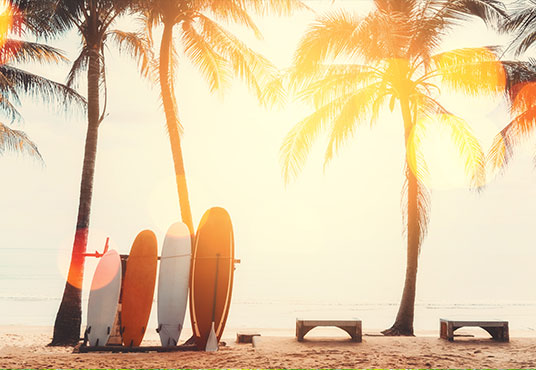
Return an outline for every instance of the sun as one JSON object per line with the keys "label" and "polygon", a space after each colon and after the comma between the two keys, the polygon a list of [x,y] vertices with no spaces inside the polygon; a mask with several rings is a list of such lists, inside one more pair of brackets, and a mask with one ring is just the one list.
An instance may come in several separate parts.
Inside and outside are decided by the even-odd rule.
{"label": "sun", "polygon": [[0,0],[0,48],[3,48],[6,42],[8,36],[13,26],[14,13],[14,9],[7,0]]}

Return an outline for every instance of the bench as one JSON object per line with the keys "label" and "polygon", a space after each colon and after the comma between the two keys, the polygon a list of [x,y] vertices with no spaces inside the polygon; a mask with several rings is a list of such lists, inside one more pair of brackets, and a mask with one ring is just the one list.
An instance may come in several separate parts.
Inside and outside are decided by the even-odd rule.
{"label": "bench", "polygon": [[258,336],[260,336],[260,333],[250,333],[238,332],[236,342],[239,343],[253,343],[253,337]]}
{"label": "bench", "polygon": [[354,342],[362,342],[362,324],[361,320],[312,320],[296,319],[296,336],[298,341],[303,341],[304,336],[311,330],[316,327],[326,327],[328,326],[333,327],[337,327],[347,332],[351,337]]}
{"label": "bench", "polygon": [[495,320],[487,321],[476,321],[458,320],[440,319],[440,338],[446,339],[450,341],[454,341],[454,331],[462,327],[480,327],[488,332],[494,340],[504,342],[509,342],[509,332],[508,321],[499,321]]}

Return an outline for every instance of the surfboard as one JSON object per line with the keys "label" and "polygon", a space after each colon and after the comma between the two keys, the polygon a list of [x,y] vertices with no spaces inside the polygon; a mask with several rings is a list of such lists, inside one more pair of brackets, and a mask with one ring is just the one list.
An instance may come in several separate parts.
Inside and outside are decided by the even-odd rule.
{"label": "surfboard", "polygon": [[232,292],[234,269],[234,241],[232,225],[229,214],[222,208],[217,207],[209,209],[203,216],[198,228],[193,249],[190,286],[190,313],[193,333],[196,344],[199,350],[205,350],[213,322],[216,338],[218,343],[223,333],[229,311]]}
{"label": "surfboard", "polygon": [[116,315],[121,287],[121,261],[118,252],[112,249],[107,252],[100,260],[95,271],[92,282],[88,302],[87,324],[86,333],[89,346],[102,346],[106,344],[112,329]]}
{"label": "surfboard", "polygon": [[138,234],[134,241],[127,261],[122,294],[122,308],[121,325],[123,340],[123,345],[132,347],[140,345],[145,334],[153,299],[157,267],[157,240],[155,234],[149,230],[144,230]]}
{"label": "surfboard", "polygon": [[191,241],[189,229],[183,222],[178,222],[171,225],[166,234],[161,253],[160,266],[158,281],[157,306],[158,322],[158,330],[162,346],[173,346],[177,345],[183,327],[187,304],[190,272],[191,254]]}

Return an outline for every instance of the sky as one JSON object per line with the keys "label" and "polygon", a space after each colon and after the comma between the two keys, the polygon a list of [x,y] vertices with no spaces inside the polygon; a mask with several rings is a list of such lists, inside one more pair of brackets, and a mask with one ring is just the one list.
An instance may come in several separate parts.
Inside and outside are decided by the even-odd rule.
{"label": "sky", "polygon": [[[230,212],[234,227],[237,258],[242,260],[236,271],[234,301],[399,302],[405,270],[405,240],[402,233],[401,193],[403,182],[403,131],[399,111],[385,112],[375,128],[362,127],[324,171],[322,163],[326,137],[318,139],[300,176],[286,186],[282,178],[278,151],[287,132],[311,110],[300,103],[292,102],[280,109],[264,109],[238,80],[221,96],[212,96],[199,73],[188,62],[181,62],[176,87],[180,118],[184,127],[183,152],[195,225],[209,207],[222,206]],[[457,184],[433,188],[429,229],[421,250],[416,301],[457,303],[536,302],[536,292],[532,287],[536,251],[533,247],[533,213],[536,208],[536,174],[533,161],[534,139],[518,149],[512,163],[500,176],[492,177],[483,191],[477,193]],[[108,114],[100,128],[88,251],[102,250],[106,237],[121,254],[127,254],[137,233],[146,228],[156,232],[160,248],[168,227],[180,217],[170,150],[157,88],[140,78],[134,63],[111,50],[107,55],[109,93]],[[0,204],[0,248],[17,248],[25,258],[33,259],[31,248],[47,250],[58,255],[58,265],[47,267],[65,274],[74,236],[85,135],[85,117],[75,112],[56,114],[55,109],[25,99],[21,108],[26,122],[13,128],[23,129],[38,146],[45,162],[5,153],[0,159],[0,172],[3,177]],[[258,21],[265,38],[261,42],[237,27],[229,28],[283,69],[290,64],[294,47],[315,15],[306,11],[289,18],[269,17]],[[470,122],[485,149],[490,146],[492,137],[510,120],[502,97],[479,99],[452,94],[444,90],[444,104]],[[455,30],[446,39],[444,48],[498,44],[504,40],[477,21],[463,29]],[[79,45],[75,33],[53,43],[74,59]],[[57,67],[32,67],[36,72],[64,81],[69,65]],[[308,3],[320,13],[331,7],[349,7],[351,2],[339,0],[334,3],[314,1]],[[365,15],[371,2],[361,1],[353,9]],[[87,266],[85,282],[89,285],[95,266],[93,259]],[[63,285],[57,285],[57,296],[62,294]]]}

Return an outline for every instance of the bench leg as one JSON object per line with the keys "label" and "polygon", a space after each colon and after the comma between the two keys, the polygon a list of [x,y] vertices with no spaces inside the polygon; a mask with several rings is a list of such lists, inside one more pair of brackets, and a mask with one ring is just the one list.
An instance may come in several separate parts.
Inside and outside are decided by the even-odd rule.
{"label": "bench leg", "polygon": [[454,334],[453,334],[456,329],[458,329],[457,327],[453,327],[453,324],[450,322],[448,322],[447,325],[447,340],[452,342],[453,340],[454,342]]}
{"label": "bench leg", "polygon": [[297,322],[296,325],[296,335],[297,339],[299,342],[303,341],[304,337],[308,332],[314,328],[315,327],[309,326],[304,326],[302,322]]}
{"label": "bench leg", "polygon": [[454,337],[453,332],[458,328],[454,328],[452,322],[448,322],[440,321],[440,338],[445,339],[449,341],[453,341]]}
{"label": "bench leg", "polygon": [[445,339],[447,339],[447,323],[443,321],[440,321],[440,338]]}
{"label": "bench leg", "polygon": [[348,333],[351,337],[353,342],[361,342],[362,340],[361,327],[359,326],[339,326],[337,327]]}
{"label": "bench leg", "polygon": [[509,332],[508,325],[502,327],[482,328],[485,330],[491,335],[494,340],[504,342],[508,342],[509,340]]}
{"label": "bench leg", "polygon": [[300,322],[296,322],[296,337],[298,341],[303,341],[303,337],[304,335],[302,333],[303,324]]}

